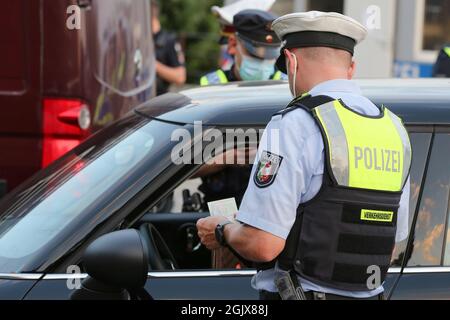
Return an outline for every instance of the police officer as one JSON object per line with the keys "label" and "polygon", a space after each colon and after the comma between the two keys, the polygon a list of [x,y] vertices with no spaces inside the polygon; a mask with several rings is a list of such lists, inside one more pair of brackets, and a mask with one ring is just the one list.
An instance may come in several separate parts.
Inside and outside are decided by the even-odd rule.
{"label": "police officer", "polygon": [[437,61],[434,67],[433,72],[433,77],[439,77],[450,78],[450,44],[449,44],[445,46],[444,46],[440,52],[438,56]]}
{"label": "police officer", "polygon": [[177,39],[175,34],[166,31],[161,28],[159,17],[160,10],[158,0],[151,0],[152,12],[152,30],[154,39],[156,55],[157,93],[159,95],[167,93],[171,84],[182,85],[186,82],[186,78],[185,57],[181,46]]}
{"label": "police officer", "polygon": [[221,52],[219,65],[222,70],[230,70],[234,63],[234,57],[229,53],[228,42],[231,37],[233,42],[234,40],[236,31],[233,25],[233,19],[236,14],[244,10],[252,9],[256,9],[265,11],[269,11],[275,2],[275,0],[230,0],[225,2],[223,7],[215,6],[211,8],[212,13],[217,17],[220,25],[221,37],[219,41]]}
{"label": "police officer", "polygon": [[229,53],[235,57],[235,62],[233,66],[230,70],[219,69],[202,77],[199,83],[203,86],[215,84],[223,84],[236,81],[277,80],[281,80],[285,78],[281,72],[276,70],[275,66],[275,62],[278,55],[281,42],[274,32],[270,29],[270,25],[276,17],[272,14],[261,10],[252,10],[239,11],[234,17],[233,25],[236,31],[236,38],[229,38]]}
{"label": "police officer", "polygon": [[383,285],[395,242],[407,238],[410,184],[408,180],[411,160],[411,148],[407,133],[400,119],[386,108],[379,108],[362,95],[360,88],[351,80],[355,70],[355,63],[352,59],[355,46],[366,37],[367,31],[361,24],[343,14],[314,12],[288,14],[273,22],[273,28],[285,44],[277,63],[280,69],[288,73],[291,90],[295,98],[288,107],[272,117],[262,139],[250,181],[235,222],[219,217],[206,218],[198,221],[198,232],[203,244],[212,249],[223,246],[230,247],[246,259],[257,262],[259,271],[252,281],[253,287],[260,291],[261,299],[382,299]]}

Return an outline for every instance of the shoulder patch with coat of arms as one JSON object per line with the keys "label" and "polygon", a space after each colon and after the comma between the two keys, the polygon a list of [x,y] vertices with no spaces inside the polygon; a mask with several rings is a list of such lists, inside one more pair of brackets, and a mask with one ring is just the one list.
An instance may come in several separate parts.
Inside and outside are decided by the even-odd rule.
{"label": "shoulder patch with coat of arms", "polygon": [[254,182],[258,188],[264,188],[268,187],[273,184],[282,162],[283,157],[271,153],[267,151],[264,151],[261,156],[260,160],[258,163],[254,176]]}

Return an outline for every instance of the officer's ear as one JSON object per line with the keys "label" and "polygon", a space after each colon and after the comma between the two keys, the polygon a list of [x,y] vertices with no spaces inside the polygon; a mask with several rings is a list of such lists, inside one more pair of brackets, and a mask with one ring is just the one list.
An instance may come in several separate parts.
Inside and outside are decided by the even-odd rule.
{"label": "officer's ear", "polygon": [[348,80],[354,79],[353,78],[356,71],[356,63],[353,59],[351,63],[351,64],[348,70],[348,76],[347,74]]}
{"label": "officer's ear", "polygon": [[295,53],[292,52],[286,49],[284,49],[285,60],[286,62],[286,67],[289,75],[290,74],[295,74],[296,72],[297,63],[296,62],[296,55],[294,58]]}
{"label": "officer's ear", "polygon": [[237,40],[235,35],[230,35],[228,39],[228,54],[232,55],[230,56],[235,56],[237,52]]}

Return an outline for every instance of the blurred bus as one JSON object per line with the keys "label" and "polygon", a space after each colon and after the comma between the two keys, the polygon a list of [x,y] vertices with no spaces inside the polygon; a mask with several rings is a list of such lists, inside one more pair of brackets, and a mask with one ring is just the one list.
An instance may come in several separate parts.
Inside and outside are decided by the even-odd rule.
{"label": "blurred bus", "polygon": [[0,18],[0,191],[12,188],[77,145],[88,136],[119,118],[135,106],[155,95],[155,62],[150,20],[149,0],[16,0],[3,2]]}

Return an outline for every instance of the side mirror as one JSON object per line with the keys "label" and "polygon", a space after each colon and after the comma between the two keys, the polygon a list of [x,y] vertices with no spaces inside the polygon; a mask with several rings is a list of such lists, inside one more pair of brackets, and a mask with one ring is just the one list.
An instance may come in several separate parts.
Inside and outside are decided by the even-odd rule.
{"label": "side mirror", "polygon": [[94,241],[85,251],[83,257],[83,264],[89,276],[82,283],[82,287],[74,292],[71,297],[72,300],[82,300],[105,299],[112,300],[116,299],[125,300],[130,299],[130,291],[142,289],[145,285],[147,279],[148,269],[148,256],[144,241],[142,241],[140,233],[137,230],[129,229],[114,232],[103,236]]}

